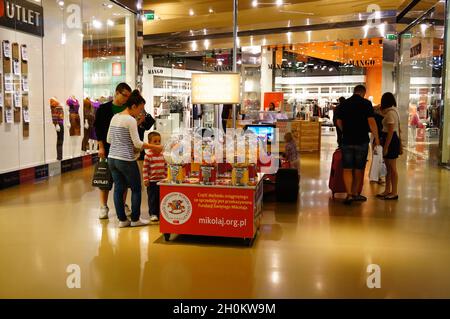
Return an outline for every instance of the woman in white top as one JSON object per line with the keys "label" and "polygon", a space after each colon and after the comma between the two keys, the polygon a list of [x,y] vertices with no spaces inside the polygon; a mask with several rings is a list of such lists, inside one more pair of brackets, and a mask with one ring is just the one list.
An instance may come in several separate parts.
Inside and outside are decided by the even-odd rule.
{"label": "woman in white top", "polygon": [[398,173],[396,163],[397,158],[403,153],[402,148],[399,115],[395,98],[392,93],[388,92],[382,96],[381,103],[381,110],[384,116],[382,123],[383,125],[381,139],[381,143],[383,146],[383,156],[386,164],[387,170],[385,189],[382,193],[377,195],[377,197],[387,200],[398,200],[398,191],[397,187],[398,183]]}
{"label": "woman in white top", "polygon": [[[141,193],[141,180],[139,168],[136,161],[142,149],[151,149],[160,151],[162,146],[142,142],[139,137],[136,117],[140,116],[144,109],[145,101],[140,94],[138,90],[134,90],[131,94],[126,104],[127,108],[123,111],[117,114],[112,118],[107,137],[107,142],[111,145],[108,158],[108,162],[114,182],[114,202],[115,208],[119,221],[119,227],[136,226],[142,226],[151,223],[146,220],[140,219]],[[124,208],[124,203],[123,194],[127,187],[131,187],[132,195],[131,200],[132,206],[131,223],[127,218]]]}

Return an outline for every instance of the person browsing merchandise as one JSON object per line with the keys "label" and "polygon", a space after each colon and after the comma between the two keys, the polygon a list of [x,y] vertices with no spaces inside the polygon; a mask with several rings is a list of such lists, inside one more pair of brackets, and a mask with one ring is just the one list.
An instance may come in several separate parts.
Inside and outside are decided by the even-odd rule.
{"label": "person browsing merchandise", "polygon": [[[147,188],[149,212],[152,222],[156,222],[159,220],[160,212],[160,191],[158,183],[166,178],[166,163],[162,153],[158,150],[150,150],[152,149],[146,151],[143,167],[143,178],[144,184]],[[160,133],[153,131],[148,134],[148,140],[150,144],[161,145],[161,137]]]}
{"label": "person browsing merchandise", "polygon": [[[151,149],[157,152],[162,150],[161,145],[157,145],[142,142],[139,137],[136,118],[142,113],[144,109],[145,101],[137,89],[131,93],[126,105],[126,109],[114,116],[111,121],[107,137],[107,141],[110,145],[110,150],[108,158],[108,162],[114,182],[115,187],[114,192],[114,202],[115,208],[119,222],[119,227],[136,226],[148,225],[149,221],[140,218],[141,194],[141,179],[137,159],[142,149]],[[124,208],[123,194],[129,185],[132,193],[131,201],[132,205],[131,222],[127,219]]]}
{"label": "person browsing merchandise", "polygon": [[366,89],[363,85],[356,85],[353,96],[345,100],[339,110],[337,116],[337,124],[342,133],[342,154],[344,174],[344,180],[347,196],[344,204],[351,204],[352,201],[365,201],[368,199],[359,193],[362,185],[365,167],[368,155],[369,143],[369,131],[371,131],[375,140],[375,146],[380,144],[377,126],[374,117],[374,112],[372,104],[369,100],[365,99]]}
{"label": "person browsing merchandise", "polygon": [[[127,107],[123,105],[127,102],[132,90],[129,85],[125,83],[119,83],[116,88],[114,97],[112,101],[100,105],[96,113],[94,125],[99,147],[98,153],[99,159],[104,159],[108,158],[110,148],[110,144],[106,141],[110,123],[114,115],[123,111]],[[100,206],[99,219],[108,219],[109,209],[107,205],[110,190],[113,188],[111,184],[111,188],[107,190],[100,189]],[[126,202],[127,190],[126,188],[123,195],[124,197],[124,203]],[[131,213],[127,205],[125,207],[127,214]]]}

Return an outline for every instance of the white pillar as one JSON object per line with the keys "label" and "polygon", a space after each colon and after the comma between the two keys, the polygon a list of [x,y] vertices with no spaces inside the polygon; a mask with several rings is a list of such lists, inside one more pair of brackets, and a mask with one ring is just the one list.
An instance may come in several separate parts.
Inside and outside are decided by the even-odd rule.
{"label": "white pillar", "polygon": [[145,55],[144,53],[143,60],[143,76],[142,83],[143,81],[142,91],[142,95],[146,101],[145,110],[153,116],[154,108],[154,96],[153,92],[154,84],[154,76],[148,72],[153,69],[154,64],[153,63],[153,57],[150,55]]}
{"label": "white pillar", "polygon": [[267,48],[263,48],[262,50],[261,57],[261,110],[265,109],[264,108],[264,92],[271,92],[272,90],[273,83],[272,76],[272,71],[273,70],[269,69],[269,65],[273,64],[273,57],[272,52],[267,50]]}
{"label": "white pillar", "polygon": [[126,72],[126,83],[130,85],[133,90],[136,86],[136,62],[135,58],[136,50],[136,46],[135,41],[136,37],[135,22],[135,15],[126,16],[125,27],[125,38]]}

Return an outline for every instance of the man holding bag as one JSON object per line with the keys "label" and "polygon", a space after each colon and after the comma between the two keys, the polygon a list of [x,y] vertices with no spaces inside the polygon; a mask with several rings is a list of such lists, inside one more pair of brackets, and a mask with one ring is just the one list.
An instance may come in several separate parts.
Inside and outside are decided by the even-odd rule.
{"label": "man holding bag", "polygon": [[[127,102],[132,91],[131,87],[125,83],[119,83],[116,88],[113,100],[101,105],[97,111],[95,119],[94,125],[99,147],[98,155],[101,161],[106,161],[109,154],[110,146],[107,142],[107,136],[111,121],[114,115],[123,111],[127,107],[123,105]],[[110,190],[112,189],[112,183],[107,187],[100,187],[100,203],[101,203],[99,215],[99,219],[107,219],[109,211],[107,204]],[[131,212],[130,209],[125,204],[125,209],[128,216]],[[127,190],[124,191],[124,203],[127,195]]]}

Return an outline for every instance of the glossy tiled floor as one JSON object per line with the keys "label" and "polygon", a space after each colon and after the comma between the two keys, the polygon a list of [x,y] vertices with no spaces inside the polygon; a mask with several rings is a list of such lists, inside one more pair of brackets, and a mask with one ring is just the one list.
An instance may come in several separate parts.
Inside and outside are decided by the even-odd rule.
{"label": "glossy tiled floor", "polygon": [[[418,160],[412,155],[404,156],[400,166],[401,176],[400,201],[386,202],[372,198],[381,186],[365,184],[364,193],[370,197],[367,203],[348,207],[337,201],[331,201],[327,185],[333,146],[325,142],[320,155],[302,155],[302,172],[301,195],[298,205],[276,203],[268,198],[264,207],[263,225],[252,248],[243,247],[238,240],[182,236],[169,243],[164,242],[157,226],[118,229],[113,210],[108,221],[97,220],[98,193],[90,187],[91,169],[73,172],[38,183],[0,191],[0,297],[51,298],[329,298],[351,298],[450,297],[450,186],[449,171],[428,166],[427,162]],[[381,265],[381,289],[370,290],[366,287],[367,266],[373,263]],[[81,270],[81,289],[68,289],[66,267],[71,264],[78,264]]]}

